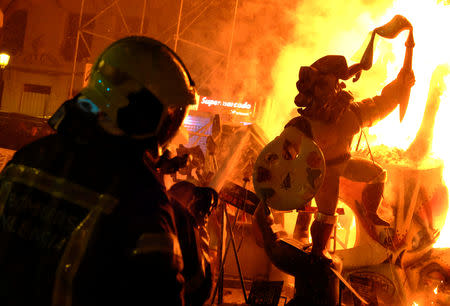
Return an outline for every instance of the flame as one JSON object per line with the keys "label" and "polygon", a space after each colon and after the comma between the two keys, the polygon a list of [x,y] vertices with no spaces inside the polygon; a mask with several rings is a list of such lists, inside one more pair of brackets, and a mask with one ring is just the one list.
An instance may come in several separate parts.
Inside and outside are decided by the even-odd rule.
{"label": "flame", "polygon": [[[298,23],[293,41],[282,50],[272,71],[274,82],[273,92],[267,98],[265,111],[260,123],[269,138],[273,138],[279,134],[287,121],[297,115],[293,101],[297,92],[295,86],[298,76],[298,71],[301,66],[307,66],[326,54],[340,54],[346,56],[349,65],[359,61],[373,29],[386,23],[398,14],[405,16],[412,23],[415,42],[413,58],[413,68],[417,82],[412,89],[408,109],[402,123],[399,122],[398,109],[368,131],[368,138],[372,146],[379,144],[405,149],[409,146],[418,131],[424,112],[433,71],[440,65],[450,65],[450,42],[447,37],[450,26],[450,2],[434,0],[390,0],[378,1],[340,0],[338,1],[301,1],[297,9]],[[405,53],[405,43],[408,31],[404,31],[394,39],[376,38],[373,65],[369,71],[364,71],[359,81],[355,83],[347,81],[347,87],[358,100],[379,94],[384,86],[395,79],[402,66]],[[450,151],[448,136],[450,125],[450,94],[447,88],[450,83],[448,72],[443,71],[438,86],[442,91],[440,107],[436,118],[433,141],[431,150],[434,156],[444,161],[444,179],[450,187]],[[436,245],[440,247],[450,246],[450,222],[447,222]]]}
{"label": "flame", "polygon": [[438,293],[438,287],[437,287],[433,290],[434,294],[436,294]]}
{"label": "flame", "polygon": [[[371,134],[376,135],[380,143],[394,147],[406,149],[416,134],[422,118],[433,71],[441,64],[450,64],[450,43],[446,40],[438,37],[442,30],[450,28],[450,7],[442,2],[417,0],[411,1],[399,0],[394,3],[393,7],[386,15],[390,16],[394,13],[404,14],[412,24],[416,44],[413,57],[413,67],[416,77],[416,83],[412,90],[408,110],[404,122],[399,124],[397,112],[392,114],[370,130]],[[388,67],[388,80],[393,79],[401,67],[404,53],[403,39],[394,39],[386,42],[392,42],[392,54],[395,58]],[[442,153],[437,151],[436,145],[442,141],[442,122],[437,118],[432,151],[436,153]],[[445,105],[445,98],[441,98],[441,106]],[[438,154],[439,157],[444,158],[443,154]],[[393,129],[397,133],[392,133]]]}
{"label": "flame", "polygon": [[[297,92],[295,86],[300,66],[307,66],[322,56],[329,54],[341,54],[347,57],[349,65],[359,61],[368,41],[370,31],[377,27],[386,23],[397,14],[404,15],[412,24],[416,44],[413,57],[413,67],[416,77],[416,84],[412,89],[409,107],[403,122],[399,123],[397,110],[371,129],[372,145],[381,144],[406,149],[414,137],[419,127],[427,98],[429,84],[433,70],[440,64],[450,63],[450,44],[442,31],[450,28],[450,6],[441,1],[431,0],[398,0],[388,4],[382,1],[378,6],[365,6],[358,0],[346,1],[342,0],[331,4],[302,2],[298,9],[299,22],[297,30],[298,40],[286,46],[280,55],[273,70],[274,88],[267,101],[267,105],[261,124],[268,136],[272,138],[278,135],[287,120],[296,114],[293,99]],[[403,31],[396,39],[377,38],[373,66],[368,72],[364,71],[361,80],[353,84],[350,80],[347,84],[348,88],[354,95],[357,100],[377,95],[381,92],[382,88],[396,77],[403,64],[407,31]],[[359,13],[349,13],[349,11],[360,9]],[[334,14],[326,14],[329,10]],[[397,133],[392,133],[393,128]]]}
{"label": "flame", "polygon": [[[402,14],[412,23],[416,45],[414,49],[413,66],[416,78],[416,83],[412,90],[408,109],[404,121],[400,124],[398,120],[398,112],[393,113],[370,130],[374,144],[382,143],[389,146],[406,149],[414,138],[417,132],[421,122],[430,88],[438,89],[441,96],[439,110],[437,114],[431,150],[431,155],[442,160],[445,166],[443,176],[447,186],[450,186],[450,148],[447,141],[448,137],[450,109],[449,105],[450,97],[447,87],[450,82],[450,42],[439,35],[445,29],[450,29],[450,6],[442,1],[397,0],[393,5],[392,9],[388,10],[386,17],[395,14]],[[398,43],[406,40],[396,39],[382,42],[392,42],[392,52],[393,60],[388,66],[387,80],[392,80],[401,67],[404,54],[404,46]],[[435,246],[436,247],[450,247],[450,225],[447,221]],[[449,214],[446,220],[450,220]],[[387,48],[382,51],[387,52]],[[393,129],[397,133],[392,133]],[[433,74],[434,70],[438,73]]]}

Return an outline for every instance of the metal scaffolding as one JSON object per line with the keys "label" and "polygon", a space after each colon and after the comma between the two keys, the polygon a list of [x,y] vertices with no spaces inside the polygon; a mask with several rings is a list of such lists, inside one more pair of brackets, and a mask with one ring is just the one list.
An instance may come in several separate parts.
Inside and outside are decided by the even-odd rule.
{"label": "metal scaffolding", "polygon": [[[166,31],[170,31],[175,25],[176,31],[174,37],[164,42],[168,45],[173,38],[174,42],[173,48],[176,52],[180,43],[187,44],[194,47],[213,54],[219,55],[217,62],[213,65],[199,77],[200,81],[196,86],[201,89],[214,73],[225,64],[225,81],[228,81],[228,72],[236,26],[236,22],[239,0],[235,0],[231,32],[227,52],[223,52],[206,46],[200,42],[183,38],[183,34],[205,13],[216,0],[198,0],[198,3],[188,12],[184,12],[184,0],[179,1],[178,16],[176,24],[168,26]],[[80,0],[80,7],[74,54],[74,58],[72,68],[72,73],[69,92],[70,96],[73,92],[78,63],[78,51],[82,43],[85,47],[91,57],[92,53],[86,38],[86,34],[95,38],[105,40],[111,42],[116,40],[114,32],[110,32],[110,36],[105,35],[96,31],[88,30],[86,27],[106,13],[112,10],[119,14],[122,25],[127,34],[133,34],[146,35],[144,28],[144,21],[147,15],[151,16],[153,12],[147,12],[148,0],[142,0],[142,11],[138,33],[131,33],[123,9],[118,5],[122,0],[114,0],[109,4],[97,11],[92,18],[83,23],[83,16],[85,15],[86,3],[87,0]],[[181,24],[187,21],[186,25]]]}

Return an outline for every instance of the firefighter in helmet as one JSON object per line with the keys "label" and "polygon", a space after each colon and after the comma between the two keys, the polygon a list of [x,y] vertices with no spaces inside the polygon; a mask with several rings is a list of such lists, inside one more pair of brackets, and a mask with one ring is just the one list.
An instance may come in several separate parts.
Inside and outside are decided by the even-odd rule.
{"label": "firefighter in helmet", "polygon": [[183,260],[179,244],[173,209],[169,204],[163,183],[158,179],[157,170],[144,163],[144,152],[156,163],[162,151],[181,125],[189,106],[197,103],[198,95],[188,71],[178,56],[164,44],[146,37],[132,36],[115,41],[101,53],[93,67],[88,85],[74,98],[63,103],[49,121],[56,133],[38,140],[18,150],[0,175],[0,298],[5,305],[135,305],[140,304],[163,305],[183,305]]}

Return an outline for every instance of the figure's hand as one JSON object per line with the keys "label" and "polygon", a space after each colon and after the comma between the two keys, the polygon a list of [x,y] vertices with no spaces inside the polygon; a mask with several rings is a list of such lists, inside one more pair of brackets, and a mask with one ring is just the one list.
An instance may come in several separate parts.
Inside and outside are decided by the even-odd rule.
{"label": "figure's hand", "polygon": [[269,207],[262,200],[258,205],[254,213],[254,216],[256,219],[260,224],[264,224],[269,226],[273,224],[274,224],[274,219]]}
{"label": "figure's hand", "polygon": [[166,151],[165,151],[163,155],[161,156],[156,165],[156,168],[160,169],[160,172],[164,174],[172,174],[187,166],[188,159],[190,155],[186,154],[185,154],[181,156],[175,156],[174,158],[170,158],[170,152]]}
{"label": "figure's hand", "polygon": [[412,70],[406,71],[403,69],[402,68],[397,77],[397,78],[403,86],[410,88],[415,84],[415,76],[413,71]]}

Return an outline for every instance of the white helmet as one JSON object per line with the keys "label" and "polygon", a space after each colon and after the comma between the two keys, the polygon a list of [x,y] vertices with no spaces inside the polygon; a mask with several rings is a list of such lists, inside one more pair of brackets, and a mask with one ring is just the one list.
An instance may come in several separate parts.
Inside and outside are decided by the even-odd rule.
{"label": "white helmet", "polygon": [[198,95],[193,82],[186,68],[178,56],[168,47],[162,43],[151,38],[140,36],[131,36],[116,41],[104,50],[93,66],[89,82],[86,88],[81,91],[81,97],[77,100],[82,108],[91,112],[98,113],[99,122],[107,132],[116,135],[125,135],[140,139],[152,137],[156,137],[158,144],[163,146],[173,137],[184,119],[189,105],[194,105],[198,103]]}

